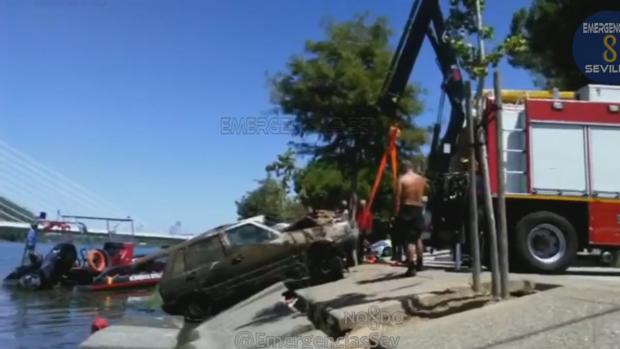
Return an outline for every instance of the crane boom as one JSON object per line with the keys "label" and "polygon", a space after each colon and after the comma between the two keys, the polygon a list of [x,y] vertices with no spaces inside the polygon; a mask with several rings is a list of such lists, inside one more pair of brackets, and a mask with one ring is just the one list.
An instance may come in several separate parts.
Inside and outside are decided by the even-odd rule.
{"label": "crane boom", "polygon": [[416,0],[413,5],[392,61],[380,95],[380,104],[390,110],[395,110],[395,107],[405,90],[425,37],[428,38],[435,52],[443,78],[442,85],[451,106],[451,115],[443,138],[440,140],[441,126],[438,122],[435,126],[428,161],[428,173],[436,175],[441,175],[449,171],[450,159],[454,152],[457,139],[465,118],[464,105],[464,87],[456,55],[450,46],[443,39],[446,28],[438,0]]}

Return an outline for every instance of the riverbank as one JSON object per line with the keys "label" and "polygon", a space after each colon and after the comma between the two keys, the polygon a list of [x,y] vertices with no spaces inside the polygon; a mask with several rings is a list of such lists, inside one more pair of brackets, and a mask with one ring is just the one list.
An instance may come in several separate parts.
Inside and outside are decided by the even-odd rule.
{"label": "riverbank", "polygon": [[[571,270],[565,275],[539,275],[511,274],[513,299],[496,303],[486,291],[476,295],[469,290],[470,274],[433,269],[424,271],[414,278],[401,278],[402,268],[383,265],[365,265],[354,268],[343,280],[297,291],[295,306],[286,305],[281,294],[287,289],[281,284],[276,284],[199,325],[186,324],[178,330],[146,331],[139,327],[112,327],[95,334],[82,344],[83,349],[104,348],[103,343],[110,342],[110,336],[142,336],[146,343],[161,349],[171,348],[190,349],[208,347],[229,348],[276,347],[296,343],[310,348],[347,347],[364,348],[379,343],[385,347],[409,348],[419,346],[436,348],[527,347],[553,347],[582,348],[617,343],[619,332],[611,327],[620,319],[620,273],[616,270],[606,269],[612,276],[600,276],[601,268]],[[489,282],[489,273],[483,273],[483,281]],[[176,343],[169,342],[174,331]]]}

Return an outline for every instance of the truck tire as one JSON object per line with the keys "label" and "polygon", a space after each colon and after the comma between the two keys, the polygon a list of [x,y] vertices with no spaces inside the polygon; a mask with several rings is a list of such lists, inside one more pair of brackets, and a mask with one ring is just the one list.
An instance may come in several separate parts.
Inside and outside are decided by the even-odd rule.
{"label": "truck tire", "polygon": [[517,224],[515,231],[516,252],[518,256],[529,270],[548,273],[561,272],[567,269],[574,259],[577,253],[578,245],[577,233],[571,223],[563,217],[555,213],[547,211],[539,211],[524,216]]}
{"label": "truck tire", "polygon": [[205,296],[196,295],[189,297],[185,305],[184,314],[184,318],[186,322],[201,322],[207,319],[213,315],[213,308],[211,302],[201,299]]}

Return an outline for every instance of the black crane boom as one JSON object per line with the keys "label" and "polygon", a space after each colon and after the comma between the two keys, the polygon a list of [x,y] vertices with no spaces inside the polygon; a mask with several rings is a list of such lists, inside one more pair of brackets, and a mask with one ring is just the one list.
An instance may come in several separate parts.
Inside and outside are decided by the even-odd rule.
{"label": "black crane boom", "polygon": [[450,46],[444,39],[446,27],[438,0],[416,0],[414,3],[389,69],[380,97],[379,104],[389,110],[393,110],[404,92],[420,51],[424,38],[428,38],[434,50],[443,77],[441,85],[447,96],[451,107],[451,115],[444,136],[440,139],[441,124],[435,125],[428,161],[428,173],[432,175],[441,175],[449,171],[450,160],[455,151],[459,134],[465,120],[464,99],[464,87],[456,55]]}

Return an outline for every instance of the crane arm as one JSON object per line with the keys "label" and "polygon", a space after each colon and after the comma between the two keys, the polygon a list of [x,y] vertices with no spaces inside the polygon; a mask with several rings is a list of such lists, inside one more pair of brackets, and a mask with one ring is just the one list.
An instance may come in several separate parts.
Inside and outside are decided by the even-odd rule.
{"label": "crane arm", "polygon": [[428,172],[432,174],[442,174],[449,171],[450,159],[455,151],[455,146],[465,118],[463,82],[456,55],[451,47],[443,39],[445,31],[445,24],[438,0],[416,0],[414,3],[390,66],[379,100],[380,105],[389,112],[395,112],[397,104],[404,92],[420,51],[424,38],[428,38],[435,52],[438,64],[443,77],[442,88],[445,92],[451,106],[451,113],[444,136],[440,140],[441,126],[439,122],[435,125],[429,157]]}

